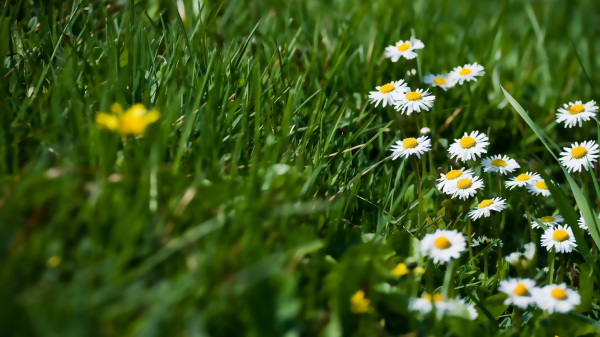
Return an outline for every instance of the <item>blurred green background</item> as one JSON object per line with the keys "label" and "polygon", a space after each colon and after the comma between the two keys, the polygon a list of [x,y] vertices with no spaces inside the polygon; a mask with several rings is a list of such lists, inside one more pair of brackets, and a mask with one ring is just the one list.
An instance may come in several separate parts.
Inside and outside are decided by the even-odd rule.
{"label": "blurred green background", "polygon": [[[490,135],[489,154],[506,154],[517,159],[523,169],[540,169],[538,157],[551,175],[560,171],[534,134],[506,102],[500,86],[506,88],[558,146],[597,137],[596,125],[590,122],[580,129],[566,129],[555,123],[555,109],[570,101],[595,99],[599,57],[600,2],[591,0],[549,1],[352,1],[348,0],[102,1],[8,0],[0,24],[0,57],[4,60],[0,85],[0,325],[5,336],[486,336],[517,333],[502,326],[508,314],[491,322],[482,313],[476,322],[456,317],[434,323],[408,312],[406,301],[422,292],[426,283],[412,276],[400,280],[389,273],[398,262],[409,259],[419,265],[415,176],[410,162],[386,160],[392,142],[418,133],[420,127],[429,126],[434,150],[421,162],[425,210],[430,219],[445,215],[433,225],[444,228],[459,208],[433,187],[436,177],[456,164],[446,156],[447,145],[467,131],[478,130]],[[425,87],[420,78],[427,74],[449,72],[453,67],[474,62],[484,65],[486,74],[470,87],[456,87],[446,92],[435,90],[435,108],[415,119],[367,103],[368,91],[392,80],[405,79],[412,88]],[[94,127],[94,116],[116,102],[126,107],[139,102],[162,113],[142,137],[124,137]],[[575,336],[596,331],[597,304],[590,296],[583,311],[592,323],[567,316],[552,321],[538,314],[522,332],[523,336]],[[505,254],[516,251],[532,237],[524,213],[522,192],[512,190],[502,228]],[[417,59],[392,63],[382,57],[384,47],[413,35],[425,43]],[[362,315],[351,314],[349,298],[359,289],[364,289],[376,312]],[[530,206],[537,217],[552,214],[555,207],[549,199],[530,197]],[[431,270],[429,285],[435,289],[443,284],[444,270]],[[492,176],[482,174],[487,186],[482,195],[494,196]],[[464,298],[473,295],[465,287],[456,292]],[[492,294],[476,289],[482,301]],[[584,262],[573,253],[571,263]],[[481,227],[478,233],[490,235],[489,229]]]}

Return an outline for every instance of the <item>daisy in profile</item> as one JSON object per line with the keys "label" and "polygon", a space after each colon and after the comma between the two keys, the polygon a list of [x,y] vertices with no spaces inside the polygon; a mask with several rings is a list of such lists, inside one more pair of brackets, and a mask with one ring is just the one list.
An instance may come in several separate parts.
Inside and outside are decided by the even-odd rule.
{"label": "daisy in profile", "polygon": [[[483,235],[479,237],[472,240],[471,247],[476,247],[480,245],[484,246],[488,245],[494,241],[494,239],[492,238],[488,238],[487,236]],[[501,247],[503,247],[503,243],[501,239],[499,242]]]}
{"label": "daisy in profile", "polygon": [[471,177],[467,177],[457,180],[455,184],[452,184],[449,188],[449,192],[448,194],[452,193],[452,198],[458,197],[463,200],[472,197],[476,194],[478,189],[483,189],[484,187],[483,180],[476,176]]}
{"label": "daisy in profile", "polygon": [[500,212],[506,208],[506,200],[498,197],[496,198],[483,200],[483,201],[479,203],[475,210],[469,212],[469,216],[472,220],[476,220],[482,217],[490,217],[491,211],[495,211]]}
{"label": "daisy in profile", "polygon": [[512,190],[515,187],[524,187],[528,185],[542,180],[538,173],[534,173],[528,172],[523,174],[522,174],[512,179],[514,180],[508,181],[506,183],[506,187],[508,187]]}
{"label": "daisy in profile", "polygon": [[393,151],[392,160],[394,160],[400,157],[407,157],[410,155],[415,154],[419,159],[423,153],[430,151],[431,147],[430,140],[428,136],[423,136],[418,138],[407,138],[401,141],[397,141],[396,144],[391,146],[391,151]]}
{"label": "daisy in profile", "polygon": [[[548,228],[556,226],[564,221],[563,217],[559,215],[554,215],[556,216],[545,216],[541,218],[537,219],[541,222]],[[532,228],[536,229],[541,227],[534,221],[531,222]]]}
{"label": "daisy in profile", "polygon": [[505,301],[504,304],[508,305],[511,304],[520,308],[525,309],[530,305],[535,305],[535,299],[534,294],[537,289],[535,281],[530,279],[508,279],[500,282],[498,290],[508,295],[508,297]]}
{"label": "daisy in profile", "polygon": [[512,265],[515,265],[520,261],[521,255],[519,252],[513,252],[504,258],[506,262]]}
{"label": "daisy in profile", "polygon": [[484,75],[485,73],[483,66],[480,65],[476,63],[470,64],[466,64],[462,67],[460,66],[456,67],[450,72],[449,76],[452,80],[457,82],[461,85],[466,81],[477,81],[476,77]]}
{"label": "daisy in profile", "polygon": [[508,157],[508,156],[497,155],[483,159],[481,163],[484,169],[484,172],[488,172],[499,173],[500,175],[504,175],[510,173],[521,167],[515,160]]}
{"label": "daisy in profile", "polygon": [[568,172],[582,172],[582,167],[586,169],[593,167],[593,163],[597,161],[599,150],[598,144],[594,140],[590,141],[585,141],[580,144],[576,142],[570,146],[572,148],[564,147],[565,152],[560,153],[561,157],[560,160],[564,166],[568,169]]}
{"label": "daisy in profile", "polygon": [[549,227],[544,233],[541,238],[541,245],[549,251],[554,247],[557,253],[570,253],[577,245],[571,228],[567,225],[564,226],[558,225],[555,227]]}
{"label": "daisy in profile", "polygon": [[437,181],[437,188],[444,193],[450,194],[453,189],[456,185],[457,181],[463,178],[472,178],[474,174],[473,169],[466,169],[462,168],[459,170],[452,170],[445,174],[442,173]]}
{"label": "daisy in profile", "polygon": [[422,110],[428,111],[432,107],[435,96],[432,96],[427,90],[423,91],[423,89],[417,89],[416,91],[412,91],[405,94],[396,96],[395,107],[396,110],[406,114],[410,115],[413,111],[418,113]]}
{"label": "daisy in profile", "polygon": [[536,251],[536,247],[534,243],[533,242],[526,244],[524,246],[524,251],[523,253],[517,252],[512,253],[504,258],[510,264],[514,265],[518,262],[523,258],[527,261],[532,261],[535,256]]}
{"label": "daisy in profile", "polygon": [[[580,217],[578,221],[578,224],[580,228],[585,230],[588,231],[588,235],[591,235],[591,232],[589,232],[589,229],[583,217],[582,212],[580,212]],[[600,214],[598,214],[598,218],[600,219]]]}
{"label": "daisy in profile", "polygon": [[441,263],[446,263],[453,259],[459,258],[461,254],[466,248],[466,240],[460,232],[452,230],[437,230],[435,233],[426,235],[421,242],[421,249],[422,255],[427,256],[432,259],[434,263],[443,262]]}
{"label": "daisy in profile", "polygon": [[554,284],[539,288],[534,291],[535,302],[539,308],[548,311],[551,315],[553,312],[566,313],[570,311],[580,304],[581,298],[579,294],[575,291],[567,288],[566,283],[559,284],[561,285]]}
{"label": "daisy in profile", "polygon": [[402,57],[409,60],[418,56],[415,50],[424,48],[424,44],[419,40],[411,36],[410,40],[402,41],[397,42],[395,46],[389,46],[385,48],[384,54],[386,58],[390,58],[392,62],[396,62]]}
{"label": "daisy in profile", "polygon": [[477,131],[472,131],[470,134],[464,133],[464,136],[460,139],[455,139],[455,141],[449,148],[449,153],[451,154],[451,158],[458,157],[456,158],[464,162],[465,162],[471,159],[475,160],[477,156],[481,156],[482,153],[487,153],[486,147],[489,145],[489,138],[484,134]]}
{"label": "daisy in profile", "polygon": [[384,109],[388,105],[393,106],[397,96],[402,95],[410,90],[404,80],[398,80],[400,81],[393,82],[380,86],[376,87],[377,91],[373,91],[369,93],[369,102],[374,103],[376,108],[382,101]]}
{"label": "daisy in profile", "polygon": [[445,91],[449,88],[451,88],[455,86],[456,82],[455,80],[450,78],[446,75],[437,74],[439,75],[437,75],[429,74],[423,77],[423,79],[424,83],[429,84],[434,87],[439,87],[443,89]]}
{"label": "daisy in profile", "polygon": [[551,194],[547,185],[545,181],[544,180],[540,180],[534,183],[535,182],[533,182],[527,185],[527,189],[531,194],[536,195],[536,196],[541,194],[542,196],[547,197]]}
{"label": "daisy in profile", "polygon": [[430,294],[426,293],[420,298],[414,298],[410,299],[409,309],[412,311],[416,311],[421,313],[426,314],[432,311],[434,305],[435,305],[436,313],[439,315],[443,315],[445,312],[450,311],[455,309],[455,304],[450,301],[444,301],[441,295],[438,293]]}
{"label": "daisy in profile", "polygon": [[598,110],[598,109],[594,100],[582,105],[582,101],[577,101],[574,103],[564,104],[564,108],[559,108],[556,115],[557,119],[557,123],[565,122],[564,127],[568,127],[570,128],[578,124],[580,128],[583,121],[589,121],[590,119],[594,119]]}

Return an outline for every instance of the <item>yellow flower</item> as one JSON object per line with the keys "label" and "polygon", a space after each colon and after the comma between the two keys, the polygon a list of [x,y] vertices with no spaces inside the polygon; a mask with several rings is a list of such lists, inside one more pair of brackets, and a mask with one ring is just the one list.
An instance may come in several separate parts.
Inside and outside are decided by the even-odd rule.
{"label": "yellow flower", "polygon": [[159,112],[154,110],[149,111],[141,104],[136,104],[130,107],[127,111],[123,111],[122,107],[117,102],[111,106],[112,114],[104,113],[98,113],[96,116],[96,123],[99,127],[103,127],[109,130],[118,132],[123,135],[134,134],[139,134],[143,133],[147,126],[157,121],[160,116]]}
{"label": "yellow flower", "polygon": [[351,298],[351,310],[352,312],[357,314],[371,312],[372,310],[373,309],[369,306],[370,302],[371,301],[365,298],[365,294],[363,290],[358,290]]}
{"label": "yellow flower", "polygon": [[426,271],[424,269],[420,267],[416,267],[412,270],[407,267],[405,263],[400,263],[390,272],[394,275],[398,276],[402,276],[407,274],[411,272],[411,271],[416,274],[422,274]]}

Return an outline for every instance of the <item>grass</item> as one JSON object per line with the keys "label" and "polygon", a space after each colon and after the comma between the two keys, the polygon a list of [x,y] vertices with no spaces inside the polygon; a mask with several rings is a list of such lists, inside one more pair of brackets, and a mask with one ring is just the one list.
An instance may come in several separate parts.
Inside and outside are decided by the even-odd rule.
{"label": "grass", "polygon": [[[580,210],[591,224],[599,207],[597,173],[565,174],[551,153],[571,143],[600,137],[593,120],[571,130],[555,123],[555,110],[570,101],[595,99],[600,65],[597,16],[600,6],[596,1],[399,1],[237,0],[223,1],[6,1],[0,21],[0,57],[4,60],[0,85],[0,249],[0,325],[7,336],[452,336],[594,336],[600,333],[598,305],[600,284],[595,249],[600,241],[596,223],[590,236],[576,228]],[[498,177],[482,172],[478,162],[468,162],[485,181],[485,189],[465,204],[448,198],[435,188],[435,178],[458,164],[446,155],[449,144],[473,129],[490,135],[489,155],[504,154],[517,159],[523,171],[536,171],[551,179],[552,199],[526,195],[522,189],[500,189]],[[484,65],[486,74],[475,82],[445,91],[436,89],[433,110],[411,117],[367,103],[368,91],[392,80],[404,79],[412,87],[426,88],[422,76],[474,62]],[[539,249],[533,266],[517,267],[496,263],[496,241],[465,253],[450,265],[435,265],[419,254],[420,238],[438,228],[463,229],[493,237],[492,224],[497,227],[504,257],[533,241]],[[510,276],[533,277],[540,285],[564,281],[582,294],[582,304],[571,313],[550,315],[538,309],[519,311],[505,303],[495,284]],[[109,111],[113,102],[128,107],[138,102],[162,114],[141,136],[123,136],[95,126],[96,114]],[[536,217],[560,213],[574,229],[579,248],[563,258],[539,247],[540,230],[532,230],[526,212]],[[459,296],[478,308],[476,321],[459,314],[438,318],[409,311],[409,298],[436,291],[447,297]],[[417,135],[420,128],[430,127],[433,149],[414,165],[408,159],[391,160],[390,146],[397,140]],[[384,47],[413,35],[425,43],[417,59],[393,63],[382,57]],[[469,221],[464,212],[483,199],[500,195],[507,199],[508,210],[485,220]],[[350,298],[359,290],[363,290],[371,309],[363,314],[352,313]],[[427,269],[425,274],[391,275],[399,262]]]}

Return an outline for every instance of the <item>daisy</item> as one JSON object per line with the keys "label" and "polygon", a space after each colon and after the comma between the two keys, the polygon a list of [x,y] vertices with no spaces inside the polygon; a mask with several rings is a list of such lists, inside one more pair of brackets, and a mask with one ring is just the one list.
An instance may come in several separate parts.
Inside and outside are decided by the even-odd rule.
{"label": "daisy", "polygon": [[558,109],[557,119],[557,123],[565,122],[565,127],[571,128],[577,124],[581,127],[583,121],[587,121],[595,118],[598,107],[594,104],[597,104],[593,100],[583,105],[581,100],[574,103],[565,104],[563,109]]}
{"label": "daisy", "polygon": [[451,303],[455,304],[456,305],[456,309],[460,309],[458,310],[452,310],[451,313],[452,314],[458,313],[459,314],[461,313],[461,307],[467,310],[462,310],[464,312],[466,311],[469,315],[470,319],[473,320],[477,318],[478,317],[478,313],[474,306],[465,302],[466,301],[457,296]]}
{"label": "daisy", "polygon": [[504,175],[510,173],[521,167],[515,160],[510,158],[507,156],[495,155],[497,156],[488,157],[482,160],[481,164],[484,168],[484,172],[491,172],[498,173]]}
{"label": "daisy", "polygon": [[512,265],[516,265],[515,264],[520,261],[521,254],[518,252],[513,252],[504,258],[506,262],[507,262]]}
{"label": "daisy", "polygon": [[454,303],[444,301],[441,295],[437,293],[434,294],[425,294],[420,298],[414,298],[410,300],[409,308],[413,311],[417,311],[423,314],[429,313],[433,309],[433,305],[435,305],[436,311],[438,314],[442,314],[447,311],[454,309]]}
{"label": "daisy", "polygon": [[[488,236],[483,235],[479,237],[472,240],[471,247],[475,247],[481,245],[489,245],[495,239],[491,238],[486,237]],[[501,239],[499,242],[501,247],[503,247],[503,243]]]}
{"label": "daisy", "polygon": [[504,258],[510,264],[514,265],[518,262],[520,261],[521,257],[528,261],[532,260],[534,257],[536,252],[536,248],[535,244],[531,242],[532,243],[525,244],[524,247],[524,251],[523,253],[517,252],[512,253]]}
{"label": "daisy", "polygon": [[483,189],[484,187],[483,181],[477,175],[472,177],[467,177],[457,180],[456,183],[451,185],[449,189],[449,193],[448,194],[452,193],[452,198],[458,197],[463,200],[469,198],[473,196],[477,193],[477,189]]}
{"label": "daisy", "polygon": [[395,46],[389,46],[385,48],[384,54],[386,58],[390,58],[392,62],[396,62],[402,57],[409,60],[414,58],[418,55],[414,50],[424,48],[424,44],[419,40],[412,37],[410,40],[402,41],[397,42]]}
{"label": "daisy", "polygon": [[456,231],[450,230],[437,230],[435,233],[426,235],[421,242],[421,251],[424,256],[428,256],[433,259],[434,263],[442,262],[444,263],[448,262],[453,258],[459,258],[461,254],[466,248],[466,242],[462,234]]}
{"label": "daisy", "polygon": [[551,194],[545,181],[540,179],[539,181],[535,182],[533,182],[527,185],[527,189],[530,193],[534,195],[538,195],[540,194],[545,197],[550,196],[550,193]]}
{"label": "daisy", "polygon": [[369,93],[369,100],[371,103],[375,103],[375,107],[377,107],[381,101],[383,104],[384,109],[388,105],[393,106],[396,99],[396,97],[410,91],[404,80],[398,80],[400,81],[393,82],[380,86],[376,87],[377,91],[373,91]]}
{"label": "daisy", "polygon": [[553,312],[566,313],[575,308],[581,301],[580,295],[575,291],[567,288],[565,283],[558,285],[554,284],[545,286],[545,287],[537,289],[534,293],[535,300],[538,307],[544,310],[547,310],[551,315]]}
{"label": "daisy", "polygon": [[455,143],[454,143],[449,147],[449,151],[451,155],[451,158],[457,157],[459,159],[465,162],[471,159],[475,160],[477,156],[481,156],[482,153],[487,153],[485,147],[489,145],[489,138],[484,134],[477,131],[472,131],[470,135],[465,132],[463,137],[460,139],[455,139]]}
{"label": "daisy", "polygon": [[599,155],[598,144],[593,140],[591,141],[585,141],[580,144],[576,142],[570,146],[572,148],[564,147],[565,152],[560,153],[561,157],[560,160],[565,167],[568,168],[568,172],[581,172],[582,165],[587,171],[589,167],[593,167],[592,163],[596,162]]}
{"label": "daisy", "polygon": [[574,247],[577,247],[573,233],[571,228],[567,225],[564,226],[558,225],[555,228],[553,227],[548,228],[544,233],[541,238],[541,245],[549,251],[554,247],[556,252],[564,253],[568,253],[572,251]]}
{"label": "daisy", "polygon": [[428,111],[432,107],[435,96],[432,96],[427,90],[423,91],[423,89],[416,89],[416,91],[412,91],[405,94],[396,96],[395,109],[409,115],[414,111],[418,113],[422,110]]}
{"label": "daisy", "polygon": [[423,153],[430,151],[431,147],[430,139],[426,135],[418,138],[407,138],[401,141],[397,141],[396,144],[391,146],[391,151],[393,151],[392,161],[400,157],[407,157],[410,155],[415,154],[419,159]]}
{"label": "daisy", "polygon": [[469,212],[469,216],[473,221],[482,217],[489,217],[491,211],[495,211],[500,212],[506,208],[506,200],[498,197],[497,198],[482,200],[484,201],[480,202],[475,210]]}
{"label": "daisy", "polygon": [[507,181],[505,186],[511,189],[518,186],[519,187],[523,187],[528,185],[539,181],[542,180],[538,173],[534,173],[528,172],[524,174],[521,174],[513,179],[512,181]]}
{"label": "daisy", "polygon": [[426,75],[423,79],[424,83],[432,85],[434,87],[439,87],[443,89],[445,91],[449,88],[454,87],[455,83],[457,82],[453,79],[450,78],[446,75],[437,74],[439,75],[428,74],[430,75]]}
{"label": "daisy", "polygon": [[[591,232],[589,232],[589,229],[583,217],[582,212],[580,212],[580,217],[578,221],[579,226],[580,228],[585,230],[588,231],[588,235],[591,235]],[[600,214],[598,214],[598,218],[600,219]]]}
{"label": "daisy", "polygon": [[[563,217],[559,215],[555,215],[557,216],[545,216],[541,218],[537,219],[549,228],[554,227],[565,220],[564,219]],[[537,224],[538,223],[534,221],[530,224],[532,224],[532,228],[536,229],[541,227]]]}
{"label": "daisy", "polygon": [[466,64],[462,67],[460,66],[456,67],[450,72],[449,77],[456,82],[457,81],[461,86],[464,81],[477,81],[476,77],[481,76],[485,74],[483,66],[480,65],[476,63],[470,64]]}
{"label": "daisy", "polygon": [[509,296],[503,303],[507,305],[512,304],[520,308],[525,309],[530,305],[532,305],[535,303],[535,299],[534,294],[537,290],[535,281],[530,279],[526,279],[518,280],[513,278],[501,281],[499,285],[499,291],[503,292]]}
{"label": "daisy", "polygon": [[441,174],[439,179],[437,180],[438,182],[437,188],[444,193],[449,194],[453,186],[455,186],[457,181],[463,178],[472,178],[474,174],[473,169],[466,169],[462,168],[459,170],[452,170],[445,174]]}

